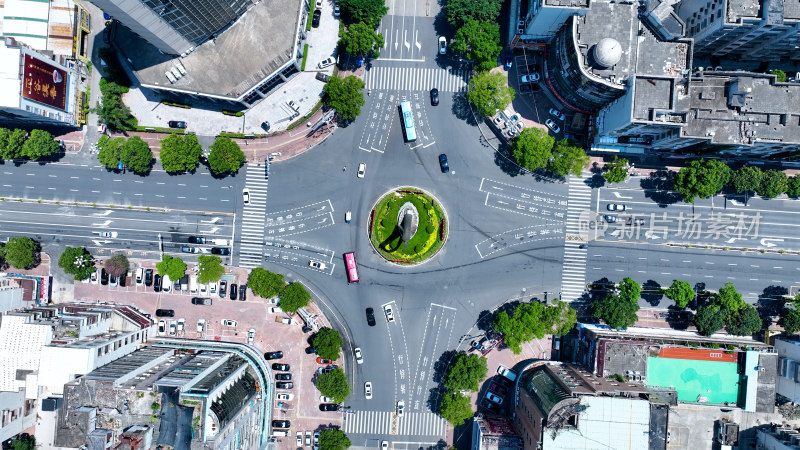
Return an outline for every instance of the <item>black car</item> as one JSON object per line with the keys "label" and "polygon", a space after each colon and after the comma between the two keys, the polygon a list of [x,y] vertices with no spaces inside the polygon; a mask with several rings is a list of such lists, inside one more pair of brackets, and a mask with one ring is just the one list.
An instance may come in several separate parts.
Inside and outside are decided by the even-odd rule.
{"label": "black car", "polygon": [[273,420],[272,423],[273,428],[290,428],[291,425],[289,420]]}
{"label": "black car", "polygon": [[161,276],[157,273],[154,277],[154,279],[153,288],[154,292],[160,292],[161,290]]}
{"label": "black car", "polygon": [[190,243],[197,244],[205,244],[207,240],[203,237],[199,236],[192,236],[188,238],[188,242]]}
{"label": "black car", "polygon": [[146,269],[145,272],[145,279],[144,281],[146,286],[151,286],[153,282],[153,270],[151,269]]}
{"label": "black car", "polygon": [[291,382],[277,382],[276,385],[277,388],[282,389],[293,389],[293,383]]}
{"label": "black car", "polygon": [[521,93],[530,92],[531,92],[531,84],[520,84],[519,86],[519,90]]}
{"label": "black car", "polygon": [[305,349],[305,353],[308,354],[315,354],[316,352],[316,351],[315,347],[311,346]]}
{"label": "black car", "polygon": [[225,281],[220,281],[219,286],[219,295],[221,298],[225,298],[227,294],[227,282]]}
{"label": "black car", "polygon": [[235,284],[231,284],[230,289],[230,299],[232,300],[236,300],[237,298],[237,285]]}
{"label": "black car", "polygon": [[170,309],[157,309],[155,313],[157,317],[174,317],[174,310]]}
{"label": "black car", "polygon": [[284,371],[288,371],[290,370],[290,366],[289,364],[279,363],[273,363],[272,365],[272,369],[275,370]]}
{"label": "black car", "polygon": [[439,157],[439,162],[442,173],[448,173],[449,171],[449,167],[447,158],[446,154],[440,154]]}
{"label": "black car", "polygon": [[214,247],[211,249],[211,253],[217,255],[230,255],[230,249],[226,248],[218,247]]}
{"label": "black car", "polygon": [[212,299],[210,298],[193,297],[191,301],[193,305],[212,305]]}
{"label": "black car", "polygon": [[290,381],[292,378],[291,373],[281,373],[275,375],[276,380],[285,381]]}
{"label": "black car", "polygon": [[320,20],[321,16],[321,10],[318,9],[314,11],[312,18],[312,27],[315,28],[319,27]]}
{"label": "black car", "polygon": [[127,275],[126,271],[119,276],[119,285],[122,287],[126,286]]}
{"label": "black car", "polygon": [[242,284],[244,285],[240,285],[239,290],[239,297],[240,301],[245,301],[246,299],[246,297],[247,285]]}
{"label": "black car", "polygon": [[366,313],[367,321],[369,326],[375,326],[376,324],[374,312],[373,308],[369,307],[367,308],[366,309]]}
{"label": "black car", "polygon": [[495,413],[499,413],[501,411],[501,407],[498,405],[492,402],[487,399],[484,399],[481,404],[480,406],[490,411]]}
{"label": "black car", "polygon": [[320,411],[337,411],[340,407],[336,404],[324,403],[319,405],[319,407]]}
{"label": "black car", "polygon": [[103,285],[107,285],[109,281],[109,275],[105,268],[102,268],[101,273],[101,284]]}
{"label": "black car", "polygon": [[109,274],[109,281],[112,286],[114,286],[118,285],[118,279],[115,275],[111,274]]}
{"label": "black car", "polygon": [[263,130],[269,132],[270,130],[270,124],[268,121],[264,121],[263,123],[262,121],[261,127]]}
{"label": "black car", "polygon": [[283,354],[282,351],[277,351],[273,352],[268,352],[263,355],[266,360],[279,359],[283,358]]}
{"label": "black car", "polygon": [[434,88],[430,90],[431,103],[434,107],[435,106],[439,104],[439,92],[437,88]]}
{"label": "black car", "polygon": [[169,121],[168,124],[170,128],[177,128],[184,129],[187,127],[186,122],[182,121]]}

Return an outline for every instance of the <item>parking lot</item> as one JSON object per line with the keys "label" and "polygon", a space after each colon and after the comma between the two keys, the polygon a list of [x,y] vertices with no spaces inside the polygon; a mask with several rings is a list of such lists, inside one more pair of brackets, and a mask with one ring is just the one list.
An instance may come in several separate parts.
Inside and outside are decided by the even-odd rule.
{"label": "parking lot", "polygon": [[[320,394],[312,384],[317,370],[320,366],[316,362],[317,355],[304,353],[311,333],[302,333],[302,321],[298,315],[293,316],[298,324],[286,325],[275,320],[289,317],[286,313],[272,314],[268,308],[276,306],[265,299],[256,296],[248,289],[245,301],[238,300],[232,301],[229,297],[231,284],[245,285],[249,271],[243,269],[227,267],[222,279],[227,281],[228,287],[226,298],[220,298],[219,293],[203,296],[212,300],[212,305],[193,305],[191,299],[200,295],[171,289],[170,293],[154,292],[152,287],[135,285],[136,267],[155,269],[155,261],[131,261],[130,275],[124,287],[79,282],[75,283],[75,300],[110,302],[133,305],[151,316],[154,321],[165,320],[166,332],[169,333],[170,320],[176,323],[183,318],[184,332],[176,333],[178,338],[210,340],[247,343],[249,329],[255,328],[254,346],[262,352],[283,351],[283,358],[267,362],[289,364],[293,389],[276,389],[276,394],[286,393],[292,395],[291,400],[281,400],[282,408],[277,408],[277,394],[272,407],[274,420],[289,420],[291,424],[287,436],[278,438],[279,448],[297,448],[295,431],[312,432],[330,425],[341,426],[342,412],[323,412],[319,410]],[[320,314],[315,304],[311,303],[306,309],[315,319],[320,326],[327,326],[327,321]],[[155,317],[156,308],[174,310],[174,317]],[[224,320],[234,320],[236,325],[223,325]],[[202,319],[204,323],[202,330],[198,330],[198,322]],[[187,266],[187,273],[193,273],[193,264]],[[341,366],[341,360],[333,363]]]}

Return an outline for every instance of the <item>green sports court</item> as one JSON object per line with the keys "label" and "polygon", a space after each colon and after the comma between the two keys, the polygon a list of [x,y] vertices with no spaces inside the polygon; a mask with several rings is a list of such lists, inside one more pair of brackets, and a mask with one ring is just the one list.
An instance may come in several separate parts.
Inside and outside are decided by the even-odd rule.
{"label": "green sports court", "polygon": [[726,402],[733,403],[737,402],[739,387],[739,376],[736,363],[730,362],[692,360],[669,358],[649,357],[647,365],[647,385],[653,387],[672,388],[678,392],[678,400],[685,402],[698,402],[698,396],[706,397],[708,403],[721,404]]}

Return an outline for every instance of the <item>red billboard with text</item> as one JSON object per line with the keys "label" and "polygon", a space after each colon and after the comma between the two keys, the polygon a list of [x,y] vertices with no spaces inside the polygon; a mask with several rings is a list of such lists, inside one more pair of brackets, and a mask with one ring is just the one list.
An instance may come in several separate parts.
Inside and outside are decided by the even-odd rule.
{"label": "red billboard with text", "polygon": [[23,97],[61,110],[66,110],[67,87],[67,72],[51,64],[26,54],[24,62],[23,87]]}

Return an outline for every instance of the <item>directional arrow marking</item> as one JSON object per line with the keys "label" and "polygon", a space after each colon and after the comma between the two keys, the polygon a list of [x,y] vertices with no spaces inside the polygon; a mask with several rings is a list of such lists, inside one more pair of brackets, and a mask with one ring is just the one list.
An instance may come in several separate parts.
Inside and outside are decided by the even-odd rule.
{"label": "directional arrow marking", "polygon": [[776,246],[777,245],[769,241],[782,242],[785,240],[781,238],[764,238],[760,240],[760,244],[769,248]]}
{"label": "directional arrow marking", "polygon": [[112,241],[106,241],[92,240],[92,242],[96,245],[94,246],[98,246],[98,247],[108,243]]}
{"label": "directional arrow marking", "polygon": [[105,222],[101,224],[97,223],[93,223],[92,226],[95,227],[105,227],[109,225],[112,221],[113,220],[106,220]]}
{"label": "directional arrow marking", "polygon": [[210,220],[206,221],[201,220],[201,223],[205,223],[214,224],[218,222],[218,221],[222,219],[219,217],[215,217]]}
{"label": "directional arrow marking", "polygon": [[109,215],[114,211],[110,210],[106,210],[105,212],[101,213],[93,213],[94,216],[104,217]]}
{"label": "directional arrow marking", "polygon": [[614,191],[613,193],[616,198],[621,199],[631,199],[634,197],[630,196],[623,196],[618,192]]}

